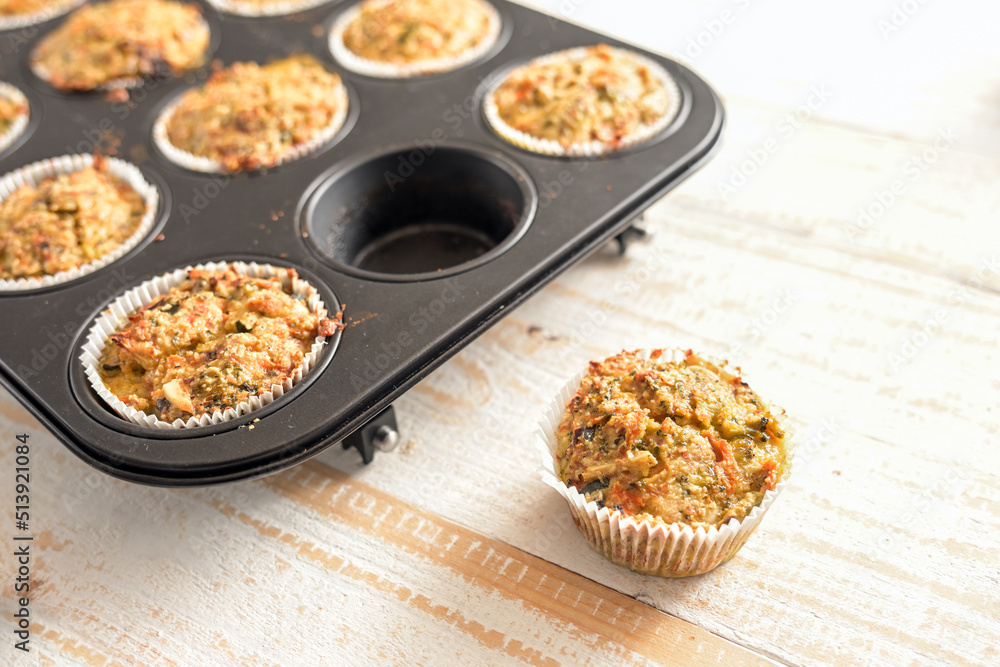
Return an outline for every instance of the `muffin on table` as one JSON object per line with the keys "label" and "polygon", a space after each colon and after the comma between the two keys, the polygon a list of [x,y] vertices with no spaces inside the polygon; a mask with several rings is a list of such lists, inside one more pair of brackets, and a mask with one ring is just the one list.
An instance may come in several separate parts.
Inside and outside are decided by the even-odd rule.
{"label": "muffin on table", "polygon": [[31,54],[31,67],[37,76],[61,91],[82,91],[136,86],[146,77],[176,75],[204,64],[210,40],[210,32],[199,5],[165,0],[111,0],[87,5],[73,12],[60,26],[44,37]]}
{"label": "muffin on table", "polygon": [[680,89],[665,69],[650,59],[634,52],[602,44],[594,46],[570,49],[541,57],[515,69],[490,89],[484,99],[485,116],[500,137],[529,150],[546,154],[575,156],[604,154],[640,144],[666,128],[675,117],[680,107]]}
{"label": "muffin on table", "polygon": [[135,188],[123,179],[112,174],[107,160],[99,155],[94,157],[91,166],[47,177],[34,184],[26,183],[16,188],[0,202],[0,279],[10,281],[51,276],[81,268],[109,255],[134,238],[136,234],[151,218],[150,206]]}
{"label": "muffin on table", "polygon": [[591,362],[582,379],[569,384],[566,393],[577,389],[560,414],[553,408],[549,427],[557,423],[547,442],[553,458],[551,482],[570,503],[576,523],[594,546],[615,562],[646,573],[673,576],[704,573],[734,555],[757,524],[791,470],[791,446],[782,411],[769,405],[744,382],[738,369],[688,351],[625,351],[601,361]]}
{"label": "muffin on table", "polygon": [[175,426],[201,416],[239,410],[250,411],[251,403],[259,404],[261,397],[281,387],[289,388],[310,366],[327,336],[332,336],[340,327],[339,319],[330,319],[313,289],[298,278],[295,270],[270,267],[270,274],[252,275],[242,265],[234,264],[224,268],[196,267],[177,273],[175,284],[127,316],[127,322],[110,335],[91,370],[97,370],[92,380],[107,390],[123,407]]}
{"label": "muffin on table", "polygon": [[346,67],[364,74],[383,77],[408,77],[453,70],[479,59],[491,49],[499,37],[501,22],[498,12],[486,0],[366,0],[344,13],[333,26],[330,37],[330,50]]}
{"label": "muffin on table", "polygon": [[270,167],[305,155],[332,138],[342,126],[347,115],[348,95],[339,76],[328,71],[313,56],[297,55],[263,65],[239,62],[214,73],[203,86],[186,92],[164,111],[154,127],[154,141],[167,157],[184,167],[206,172],[255,170]]}

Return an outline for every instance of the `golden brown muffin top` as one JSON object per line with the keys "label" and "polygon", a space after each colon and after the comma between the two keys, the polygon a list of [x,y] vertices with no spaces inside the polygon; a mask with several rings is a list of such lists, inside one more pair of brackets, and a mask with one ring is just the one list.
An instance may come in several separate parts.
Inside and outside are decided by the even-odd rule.
{"label": "golden brown muffin top", "polygon": [[360,13],[345,29],[343,37],[344,45],[358,57],[380,62],[402,64],[457,56],[477,46],[488,36],[495,11],[483,0],[364,0]]}
{"label": "golden brown muffin top", "polygon": [[16,119],[24,114],[28,111],[28,107],[26,103],[22,101],[15,101],[7,98],[0,94],[0,137],[2,137],[10,128]]}
{"label": "golden brown muffin top", "polygon": [[36,186],[25,184],[17,189],[0,204],[0,278],[9,279],[40,277],[78,268],[110,253],[128,239],[138,228],[146,211],[146,206],[142,198],[130,185],[108,173],[106,163],[100,156],[96,156],[92,167],[45,179]]}
{"label": "golden brown muffin top", "polygon": [[638,351],[621,353],[590,365],[590,369],[570,403],[557,430],[557,459],[561,479],[592,501],[630,516],[703,527],[718,526],[732,518],[743,519],[784,476],[788,466],[788,447],[779,418],[738,376],[731,375],[714,363],[689,352],[681,362],[661,361],[662,352],[654,349],[647,358]]}
{"label": "golden brown muffin top", "polygon": [[76,0],[0,0],[0,16],[23,16],[38,13],[53,8],[65,7],[74,3]]}
{"label": "golden brown muffin top", "polygon": [[168,422],[237,407],[240,403],[271,390],[272,385],[281,385],[300,367],[317,336],[331,336],[339,327],[339,322],[310,311],[304,300],[290,289],[296,272],[287,269],[284,277],[256,278],[230,270],[191,269],[182,283],[129,316],[127,325],[111,336],[100,360],[99,374],[109,390],[128,406]]}
{"label": "golden brown muffin top", "polygon": [[236,63],[213,74],[204,86],[185,93],[169,118],[166,128],[169,142],[183,151],[221,163],[229,171],[256,169],[271,166],[291,149],[313,139],[344,111],[347,99],[340,77],[328,71],[313,57],[300,54],[262,66],[255,63]]}
{"label": "golden brown muffin top", "polygon": [[200,6],[165,0],[111,0],[107,2],[87,5],[73,12],[65,21],[42,40],[32,54],[32,66],[38,74],[56,88],[67,91],[83,91],[120,83],[125,80],[154,76],[175,75],[203,64],[210,41],[209,29],[202,16]]}
{"label": "golden brown muffin top", "polygon": [[625,138],[663,118],[671,107],[670,96],[660,77],[645,64],[633,58],[629,52],[602,44],[582,50],[582,55],[566,52],[514,69],[494,93],[493,99],[502,120],[513,129],[537,138],[553,140],[565,147],[576,143],[597,141],[614,148]]}

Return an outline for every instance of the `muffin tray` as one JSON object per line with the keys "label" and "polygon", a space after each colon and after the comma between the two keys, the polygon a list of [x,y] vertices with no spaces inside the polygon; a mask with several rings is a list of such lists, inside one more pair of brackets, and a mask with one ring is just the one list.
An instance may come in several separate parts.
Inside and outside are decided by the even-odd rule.
{"label": "muffin tray", "polygon": [[[292,15],[268,18],[239,18],[203,5],[213,36],[211,58],[227,65],[235,61],[266,61],[296,53],[310,53],[344,78],[351,107],[343,130],[315,153],[264,172],[228,176],[198,173],[176,166],[154,148],[150,131],[159,112],[181,92],[203,82],[211,67],[178,78],[153,80],[131,91],[128,103],[102,93],[65,95],[33,76],[26,61],[36,42],[62,20],[0,33],[0,78],[23,90],[32,108],[26,134],[0,155],[0,175],[42,159],[99,150],[132,162],[161,194],[153,231],[126,256],[77,280],[33,291],[0,292],[0,381],[74,453],[101,471],[135,482],[171,486],[210,484],[264,475],[301,462],[359,430],[385,426],[390,402],[569,266],[627,228],[642,211],[698,168],[718,145],[724,117],[721,101],[701,78],[671,60],[646,52],[675,78],[684,96],[679,115],[667,129],[645,144],[599,159],[554,158],[526,152],[497,137],[482,118],[481,91],[512,67],[549,52],[603,42],[646,53],[615,40],[512,3],[492,0],[504,23],[498,44],[484,58],[453,72],[400,80],[370,78],[344,69],[327,50],[327,30],[351,2],[332,2]],[[343,304],[345,329],[328,343],[314,370],[280,400],[235,420],[193,429],[155,429],[132,425],[111,412],[90,388],[79,359],[86,334],[97,315],[120,294],[150,278],[189,265],[218,260],[239,260],[293,267],[316,288],[333,312]]]}

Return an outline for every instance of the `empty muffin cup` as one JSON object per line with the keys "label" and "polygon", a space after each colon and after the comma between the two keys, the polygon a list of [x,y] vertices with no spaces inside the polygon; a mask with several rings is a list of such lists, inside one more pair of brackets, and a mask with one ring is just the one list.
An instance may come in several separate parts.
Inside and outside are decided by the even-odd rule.
{"label": "empty muffin cup", "polygon": [[340,169],[323,178],[307,200],[304,209],[303,232],[315,250],[339,270],[371,278],[393,280],[414,280],[441,277],[477,266],[497,256],[517,242],[530,223],[536,204],[536,195],[526,175],[515,164],[485,151],[441,147],[433,149],[413,148],[390,152]]}

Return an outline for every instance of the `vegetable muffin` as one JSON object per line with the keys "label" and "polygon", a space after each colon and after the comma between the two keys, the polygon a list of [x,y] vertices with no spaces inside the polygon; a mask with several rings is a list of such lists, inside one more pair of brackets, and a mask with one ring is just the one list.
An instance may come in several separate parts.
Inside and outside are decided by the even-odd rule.
{"label": "vegetable muffin", "polygon": [[257,17],[282,15],[305,10],[324,4],[331,0],[209,0],[209,2],[219,10],[243,16]]}
{"label": "vegetable muffin", "polygon": [[26,16],[36,14],[40,14],[58,10],[78,3],[81,0],[0,0],[0,17],[5,17]]}
{"label": "vegetable muffin", "polygon": [[734,518],[742,520],[783,477],[789,465],[788,450],[780,420],[740,377],[731,375],[714,363],[688,351],[683,361],[660,361],[661,351],[655,350],[647,356],[638,351],[621,353],[599,362],[592,362],[579,390],[570,402],[556,432],[558,444],[556,459],[561,480],[584,495],[586,499],[640,520],[705,527],[719,526]]}
{"label": "vegetable muffin", "polygon": [[231,268],[223,270],[189,269],[185,280],[129,316],[127,326],[112,334],[99,360],[99,375],[108,389],[126,405],[167,422],[233,408],[282,384],[299,369],[318,336],[331,336],[340,328],[339,320],[325,317],[325,311],[311,312],[300,295],[287,288],[296,276],[293,269],[282,270],[288,280],[283,282],[280,276],[261,278],[244,275]]}
{"label": "vegetable muffin", "polygon": [[44,10],[52,4],[51,0],[0,0],[0,16],[15,16],[33,14]]}
{"label": "vegetable muffin", "polygon": [[8,139],[7,135],[19,120],[25,119],[29,111],[29,107],[26,100],[21,92],[8,84],[0,82],[0,151],[6,147],[5,143]]}
{"label": "vegetable muffin", "polygon": [[605,151],[617,150],[646,139],[667,125],[679,107],[679,92],[669,75],[654,62],[631,52],[601,44],[552,54],[515,69],[495,89],[487,100],[487,115],[495,129],[507,139],[519,143],[517,134],[529,140],[549,142],[552,149],[539,152],[573,152],[570,148],[596,143]]}
{"label": "vegetable muffin", "polygon": [[3,136],[10,129],[17,118],[27,112],[27,105],[22,102],[13,100],[0,95],[0,136]]}
{"label": "vegetable muffin", "polygon": [[500,33],[501,21],[495,9],[486,0],[366,0],[343,14],[331,30],[330,47],[336,57],[351,69],[374,76],[405,77],[452,70],[480,58],[494,45]]}
{"label": "vegetable muffin", "polygon": [[202,16],[200,5],[160,0],[111,0],[106,2],[84,6],[69,16],[65,22],[42,40],[32,54],[32,68],[39,77],[62,91],[84,91],[132,84],[138,79],[154,76],[177,75],[204,63],[210,39],[209,29]]}
{"label": "vegetable muffin", "polygon": [[347,110],[347,94],[339,76],[328,71],[312,56],[298,55],[262,66],[255,63],[236,63],[213,74],[203,87],[186,92],[175,105],[166,112],[155,130],[160,147],[173,158],[171,147],[227,171],[251,170],[269,167],[316,147],[333,136],[342,124]]}
{"label": "vegetable muffin", "polygon": [[96,156],[91,167],[45,179],[36,186],[22,185],[0,203],[0,278],[9,279],[40,277],[78,268],[108,254],[120,246],[136,232],[146,212],[146,205],[140,195],[127,183],[111,175],[106,162],[101,156]]}
{"label": "vegetable muffin", "polygon": [[83,2],[83,0],[0,0],[0,29],[8,29],[36,24],[47,20],[64,13]]}

